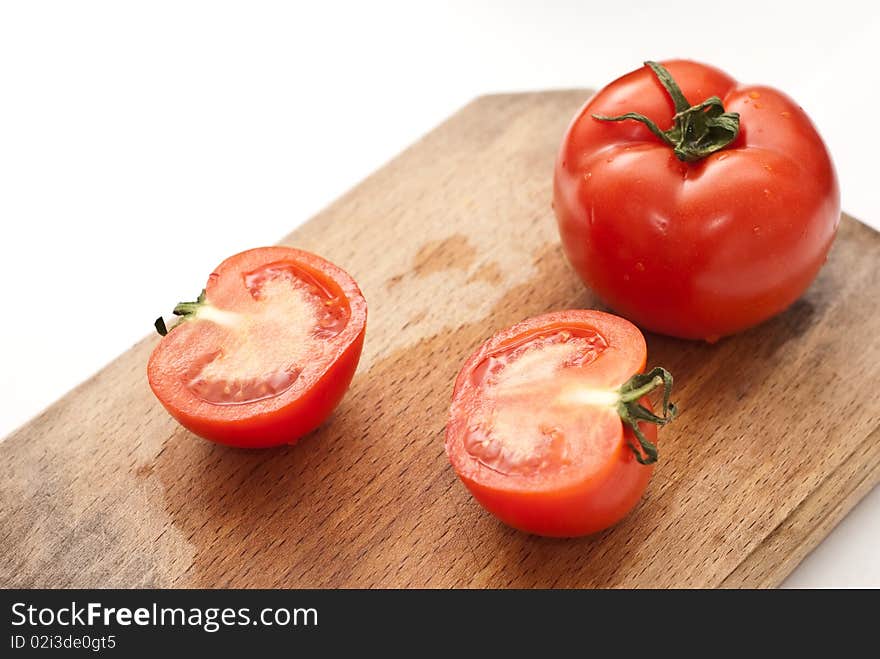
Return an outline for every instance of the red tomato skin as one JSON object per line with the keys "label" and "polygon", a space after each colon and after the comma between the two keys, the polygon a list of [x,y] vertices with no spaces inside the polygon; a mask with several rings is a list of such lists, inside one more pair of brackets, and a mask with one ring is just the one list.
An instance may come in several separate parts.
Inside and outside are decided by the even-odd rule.
{"label": "red tomato skin", "polygon": [[784,93],[768,87],[743,86],[716,68],[689,61],[663,62],[692,104],[717,94],[727,110],[741,113],[741,132],[732,145],[696,163],[680,163],[671,150],[638,121],[602,122],[591,114],[614,115],[629,111],[644,113],[664,129],[672,125],[673,103],[646,66],[622,77],[595,94],[577,114],[565,134],[554,170],[554,207],[565,255],[584,283],[617,312],[645,329],[682,338],[714,340],[749,328],[788,308],[811,284],[825,260],[840,221],[839,187],[834,167],[824,143],[804,111]]}
{"label": "red tomato skin", "polygon": [[220,300],[234,308],[239,297],[248,298],[242,289],[228,286],[227,272],[238,276],[240,271],[279,261],[288,261],[306,270],[322,284],[332,289],[346,300],[350,314],[348,322],[335,344],[333,358],[319,376],[294,396],[285,392],[272,398],[242,405],[213,405],[197,399],[168,369],[168,362],[182,358],[174,344],[186,329],[174,329],[163,339],[152,353],[147,366],[148,382],[157,398],[170,415],[191,432],[205,439],[237,448],[269,448],[284,444],[295,444],[300,438],[318,428],[339,404],[350,385],[357,368],[365,337],[367,312],[366,302],[356,283],[345,271],[322,258],[308,252],[287,247],[265,247],[245,251],[224,260],[209,277],[206,289],[207,300],[214,302]]}
{"label": "red tomato skin", "polygon": [[[640,465],[629,447],[622,441],[612,462],[600,478],[592,480],[587,486],[580,489],[572,488],[563,493],[556,492],[546,493],[504,491],[486,487],[460,474],[461,480],[474,497],[485,509],[507,525],[529,534],[550,537],[579,537],[599,532],[613,526],[630,513],[639,502],[647,487],[653,473],[653,466]],[[641,429],[650,441],[657,443],[657,427],[650,424],[640,424]],[[646,399],[641,402],[650,408],[650,402]]]}
{"label": "red tomato skin", "polygon": [[[634,374],[643,371],[646,363],[646,345],[640,332],[628,321],[603,312],[591,310],[570,310],[550,313],[528,319],[498,332],[473,352],[463,365],[456,380],[445,436],[446,453],[459,478],[483,508],[511,527],[530,534],[551,537],[579,537],[601,531],[624,519],[639,502],[651,478],[653,466],[640,465],[626,441],[633,436],[630,430],[623,431],[610,459],[594,474],[561,488],[552,482],[539,488],[477,478],[480,469],[475,470],[460,441],[467,428],[468,400],[473,393],[472,374],[485,357],[500,346],[516,342],[520,338],[540,330],[556,330],[570,328],[593,328],[609,340],[609,353],[615,353],[615,357],[604,364],[595,363],[596,371],[589,373],[597,385],[620,384]],[[640,428],[649,440],[656,445],[658,432],[655,425],[641,423]],[[643,398],[641,403],[652,410],[649,398]]]}

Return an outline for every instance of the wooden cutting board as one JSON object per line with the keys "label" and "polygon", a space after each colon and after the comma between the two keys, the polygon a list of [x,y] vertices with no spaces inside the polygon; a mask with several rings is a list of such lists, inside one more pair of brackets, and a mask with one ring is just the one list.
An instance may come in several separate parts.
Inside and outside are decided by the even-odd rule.
{"label": "wooden cutting board", "polygon": [[[661,460],[641,505],[618,526],[594,537],[574,540],[541,539],[510,530],[482,511],[459,483],[444,455],[443,432],[453,379],[465,356],[498,328],[549,310],[601,306],[579,283],[561,254],[550,204],[553,159],[563,132],[587,91],[487,96],[472,103],[282,242],[325,255],[356,277],[370,305],[366,347],[353,387],[327,425],[295,446],[256,452],[225,448],[195,438],[167,416],[148,389],[144,365],[159,337],[151,335],[0,444],[0,586],[414,587],[769,586],[778,584],[880,477],[880,316],[880,235],[845,216],[832,254],[816,283],[789,311],[756,329],[712,345],[648,335],[649,365],[663,364],[675,374],[681,417],[661,433]],[[144,326],[149,326],[156,310],[145,309]],[[180,282],[183,293],[202,283]]]}

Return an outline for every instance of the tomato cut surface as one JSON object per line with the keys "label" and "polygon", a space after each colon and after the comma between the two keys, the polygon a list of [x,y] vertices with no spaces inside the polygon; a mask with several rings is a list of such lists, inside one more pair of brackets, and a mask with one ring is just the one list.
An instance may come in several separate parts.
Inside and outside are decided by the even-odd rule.
{"label": "tomato cut surface", "polygon": [[225,260],[211,275],[199,302],[182,304],[184,319],[164,337],[151,356],[147,372],[152,390],[170,413],[189,429],[202,437],[237,446],[259,447],[294,441],[319,425],[340,401],[354,374],[363,343],[367,306],[355,282],[343,270],[312,254],[283,246],[248,250]]}
{"label": "tomato cut surface", "polygon": [[[457,474],[481,504],[505,522],[526,532],[555,536],[575,536],[598,531],[618,521],[637,503],[649,480],[653,468],[639,463],[631,446],[637,442],[619,415],[620,387],[645,367],[646,345],[640,331],[626,320],[597,311],[578,310],[554,313],[527,320],[493,336],[468,359],[457,378],[446,434],[446,451]],[[647,423],[639,426],[650,441],[656,442],[656,426]]]}

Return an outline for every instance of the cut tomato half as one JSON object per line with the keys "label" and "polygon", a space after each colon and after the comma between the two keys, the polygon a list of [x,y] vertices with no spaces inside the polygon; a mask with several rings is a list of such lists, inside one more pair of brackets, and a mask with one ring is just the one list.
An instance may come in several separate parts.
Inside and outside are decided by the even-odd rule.
{"label": "cut tomato half", "polygon": [[[196,301],[177,305],[175,312],[181,319],[158,344],[148,362],[148,379],[153,392],[172,416],[194,433],[207,439],[239,447],[265,447],[294,442],[320,425],[341,400],[354,375],[364,341],[367,305],[355,281],[340,268],[314,254],[287,247],[267,247],[249,250],[226,259],[209,277],[205,289]],[[159,319],[156,324],[161,334],[165,324]]]}
{"label": "cut tomato half", "polygon": [[[547,314],[524,321],[493,336],[466,361],[457,378],[446,433],[446,452],[457,474],[480,503],[507,524],[530,533],[551,536],[580,536],[607,528],[625,516],[640,499],[648,483],[656,456],[657,427],[671,420],[675,408],[667,401],[672,377],[661,368],[642,375],[646,360],[646,345],[640,330],[624,319],[598,311],[574,310]],[[662,416],[654,415],[646,393],[659,386],[665,387]]]}

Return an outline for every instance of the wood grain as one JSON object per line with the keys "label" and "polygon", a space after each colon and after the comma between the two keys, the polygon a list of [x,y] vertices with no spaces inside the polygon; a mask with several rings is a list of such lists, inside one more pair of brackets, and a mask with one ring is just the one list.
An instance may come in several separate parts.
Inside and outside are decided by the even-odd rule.
{"label": "wood grain", "polygon": [[810,291],[787,312],[748,333],[710,345],[649,335],[649,365],[662,363],[675,373],[681,417],[661,434],[661,462],[642,504],[620,525],[595,537],[566,541],[530,537],[508,529],[483,512],[458,482],[443,453],[443,429],[454,376],[466,355],[497,328],[541,312],[570,307],[601,307],[570,272],[559,249],[549,197],[552,165],[559,138],[587,92],[569,91],[479,98],[283,241],[337,261],[360,282],[370,307],[365,353],[350,392],[327,425],[294,447],[258,452],[229,449],[196,439],[173,422],[153,398],[145,381],[145,363],[158,337],[148,337],[0,444],[0,583],[5,586],[594,587],[773,586],[783,578],[880,477],[880,368],[880,316],[866,300],[880,296],[880,235],[845,216],[829,261]]}

